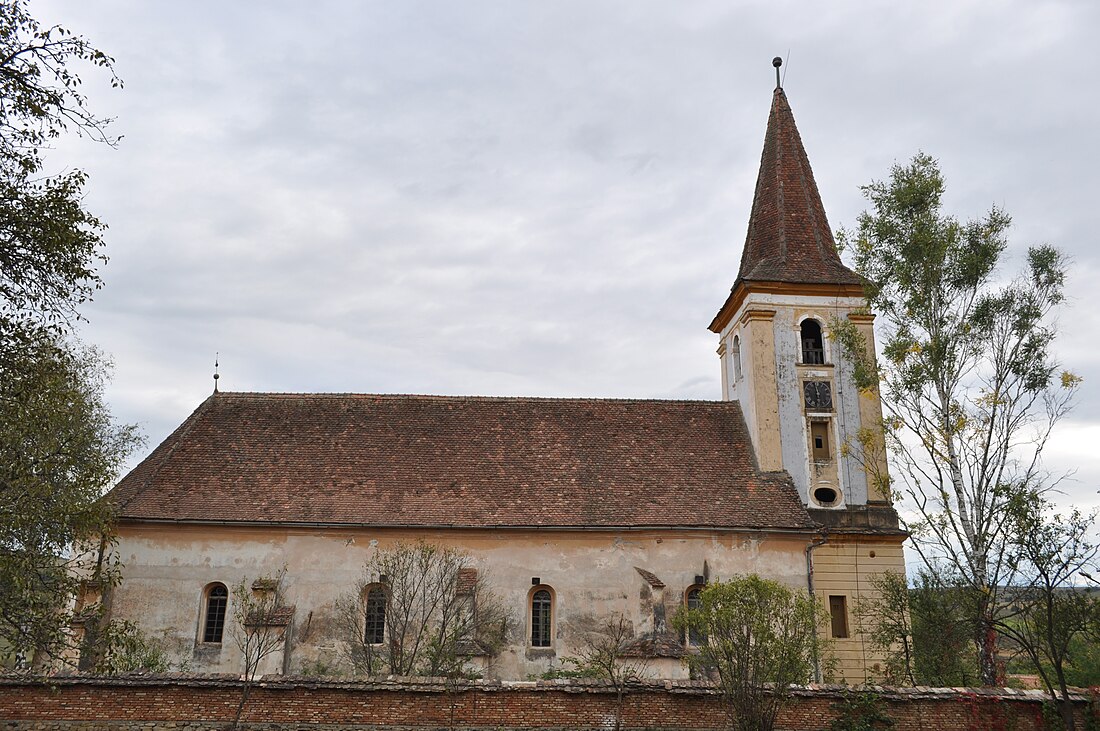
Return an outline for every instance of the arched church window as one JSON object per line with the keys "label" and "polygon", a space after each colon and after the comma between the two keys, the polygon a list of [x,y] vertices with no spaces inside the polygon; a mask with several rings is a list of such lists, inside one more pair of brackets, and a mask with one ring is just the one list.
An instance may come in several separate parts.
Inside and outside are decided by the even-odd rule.
{"label": "arched church window", "polygon": [[530,605],[531,633],[531,647],[550,647],[552,636],[552,612],[553,598],[551,592],[548,588],[539,588],[531,594]]}
{"label": "arched church window", "polygon": [[386,614],[386,595],[384,587],[380,585],[374,585],[365,589],[364,602],[365,621],[364,626],[364,643],[370,645],[383,644],[385,636]]}
{"label": "arched church window", "polygon": [[[702,591],[705,587],[699,583],[688,588],[685,594],[685,605],[688,610],[698,609],[700,606],[700,596]],[[706,640],[706,636],[702,631],[695,627],[691,627],[688,631],[686,637],[688,644],[697,646],[705,644]]]}
{"label": "arched church window", "polygon": [[824,364],[825,362],[822,332],[821,326],[816,320],[807,318],[800,324],[800,335],[802,363],[807,364]]}
{"label": "arched church window", "polygon": [[742,377],[742,369],[740,343],[739,336],[735,335],[732,341],[732,352],[734,375],[735,382],[740,381]]}
{"label": "arched church window", "polygon": [[203,629],[203,642],[210,643],[221,643],[223,638],[228,599],[228,591],[225,585],[220,583],[215,583],[208,586],[204,592],[204,613],[202,625]]}

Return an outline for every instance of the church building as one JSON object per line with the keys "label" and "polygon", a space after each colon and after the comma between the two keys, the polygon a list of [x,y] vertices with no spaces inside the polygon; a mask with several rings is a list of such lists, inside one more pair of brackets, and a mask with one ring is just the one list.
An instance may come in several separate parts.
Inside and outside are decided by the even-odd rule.
{"label": "church building", "polygon": [[[681,658],[698,638],[679,636],[668,620],[706,584],[752,572],[816,596],[829,615],[819,634],[832,638],[837,674],[851,682],[876,678],[881,659],[863,636],[855,607],[878,573],[904,572],[903,531],[884,487],[878,392],[856,388],[851,361],[829,333],[846,322],[863,334],[873,357],[873,330],[859,277],[841,262],[785,92],[775,88],[740,270],[712,322],[722,374],[721,401],[471,397],[355,394],[215,393],[108,494],[118,513],[117,548],[124,580],[110,594],[110,616],[135,622],[196,672],[242,672],[242,655],[230,637],[234,586],[285,571],[286,609],[280,620],[286,640],[261,671],[291,673],[340,663],[337,605],[360,586],[366,561],[380,548],[419,541],[461,549],[512,617],[505,647],[493,656],[470,661],[486,677],[520,680],[538,676],[578,653],[583,635],[609,616],[626,617],[638,647],[650,654],[649,675],[672,678],[689,677]],[[369,625],[369,596],[363,596],[364,632],[384,643],[384,633]]]}

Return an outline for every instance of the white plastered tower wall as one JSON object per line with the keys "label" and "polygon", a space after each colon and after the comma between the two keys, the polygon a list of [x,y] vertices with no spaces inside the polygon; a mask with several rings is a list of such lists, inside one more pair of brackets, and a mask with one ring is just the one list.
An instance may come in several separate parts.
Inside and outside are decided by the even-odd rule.
{"label": "white plastered tower wall", "polygon": [[[873,353],[873,336],[863,297],[750,293],[720,334],[724,400],[739,400],[761,469],[788,471],[805,505],[812,508],[842,509],[847,506],[889,502],[863,464],[863,450],[845,448],[859,442],[860,430],[878,430],[881,422],[881,408],[876,391],[860,391],[855,382],[853,364],[840,345],[831,338],[832,324],[844,320],[855,322]],[[822,326],[824,364],[803,364],[800,325],[809,318]],[[805,404],[805,383],[809,381],[829,383],[832,408],[811,409]],[[827,426],[829,459],[814,458],[810,425],[816,421]],[[823,487],[835,489],[838,498],[827,503],[815,499],[814,490]]]}

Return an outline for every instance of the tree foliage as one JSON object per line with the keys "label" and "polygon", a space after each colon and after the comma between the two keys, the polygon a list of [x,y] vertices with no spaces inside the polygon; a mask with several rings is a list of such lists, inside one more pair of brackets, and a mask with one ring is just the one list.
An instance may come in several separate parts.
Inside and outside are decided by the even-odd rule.
{"label": "tree foliage", "polygon": [[861,691],[845,690],[839,699],[832,704],[833,709],[837,714],[826,731],[874,731],[891,728],[896,724],[887,713],[885,700],[878,694],[870,691]]}
{"label": "tree foliage", "polygon": [[[423,542],[399,543],[389,548],[377,550],[364,567],[364,574],[355,592],[342,598],[337,608],[340,639],[355,672],[368,675],[391,675],[460,678],[473,674],[467,662],[477,656],[494,657],[504,645],[511,623],[500,599],[491,589],[486,577],[473,564],[468,554],[454,548]],[[384,634],[380,643],[366,633],[366,597],[371,589],[384,594]]]}
{"label": "tree foliage", "polygon": [[717,673],[722,694],[731,723],[738,731],[769,731],[773,728],[779,711],[789,698],[790,685],[806,682],[812,677],[817,646],[816,625],[825,621],[821,607],[810,597],[776,582],[752,574],[709,585],[700,594],[698,608],[682,609],[673,620],[680,631],[694,631],[707,638],[698,648],[698,653],[686,656],[689,663],[705,672],[714,669]]}
{"label": "tree foliage", "polygon": [[895,572],[885,572],[871,578],[869,582],[872,591],[857,601],[854,610],[863,636],[884,658],[882,676],[887,685],[916,685],[913,628],[914,618],[909,607],[909,588],[905,575]]}
{"label": "tree foliage", "polygon": [[869,643],[884,656],[883,680],[890,685],[923,685],[937,687],[966,687],[974,684],[977,678],[972,625],[973,601],[971,588],[943,573],[935,574],[922,567],[917,573],[911,587],[903,574],[888,572],[873,577],[870,582],[873,591],[857,603],[856,610],[862,631]]}
{"label": "tree foliage", "polygon": [[138,672],[165,673],[177,668],[172,662],[163,642],[146,634],[133,622],[125,620],[106,623],[96,638],[98,645],[93,668],[95,673],[111,675]]}
{"label": "tree foliage", "polygon": [[885,415],[883,430],[891,452],[894,486],[918,517],[908,522],[916,548],[930,568],[941,563],[975,591],[973,631],[983,683],[997,682],[995,617],[999,587],[1012,582],[1013,569],[1007,560],[1011,537],[1006,507],[1019,491],[1043,492],[1053,486],[1040,458],[1054,426],[1067,412],[1080,379],[1061,370],[1048,349],[1057,333],[1050,316],[1062,301],[1066,264],[1058,250],[1046,245],[1029,249],[1023,271],[1012,280],[1002,281],[999,266],[1008,246],[1009,215],[995,207],[978,219],[962,222],[942,211],[944,181],[935,159],[919,153],[908,165],[894,165],[889,180],[863,187],[872,209],[860,215],[856,232],[842,232],[840,241],[854,252],[856,269],[866,279],[868,304],[877,314],[882,355],[877,372]]}
{"label": "tree foliage", "polygon": [[50,176],[45,169],[47,146],[67,131],[113,145],[106,131],[108,121],[90,112],[77,69],[83,66],[100,67],[117,86],[112,60],[82,37],[58,26],[42,26],[18,0],[0,2],[0,209],[0,642],[25,661],[63,656],[73,615],[70,605],[82,577],[107,588],[117,577],[116,567],[103,554],[109,546],[110,512],[98,499],[137,440],[135,429],[114,425],[102,396],[108,362],[93,349],[82,347],[73,338],[73,327],[79,308],[102,283],[96,268],[103,263],[103,224],[82,205],[86,175],[78,169]]}
{"label": "tree foliage", "polygon": [[1016,495],[1009,507],[1014,539],[1009,560],[1018,574],[1017,584],[1007,588],[1004,604],[998,611],[997,628],[1010,644],[1025,655],[1058,708],[1065,726],[1070,731],[1074,730],[1073,703],[1068,699],[1069,672],[1083,639],[1095,632],[1100,621],[1100,597],[1078,586],[1082,571],[1090,566],[1100,554],[1100,550],[1094,542],[1095,519],[1075,509],[1064,515],[1057,514],[1050,502],[1032,492]]}
{"label": "tree foliage", "polygon": [[103,400],[105,363],[95,350],[60,347],[54,339],[40,331],[41,341],[24,343],[26,348],[0,361],[0,598],[0,637],[18,657],[60,658],[69,640],[69,628],[75,613],[66,598],[75,597],[83,581],[91,580],[107,588],[117,579],[117,563],[105,554],[111,515],[109,507],[99,500],[137,439],[133,428],[115,425]]}
{"label": "tree foliage", "polygon": [[113,68],[113,60],[85,39],[60,26],[45,27],[30,15],[21,0],[5,0],[0,6],[0,110],[0,313],[9,330],[17,322],[58,322],[76,316],[76,308],[103,284],[94,267],[104,262],[102,234],[103,224],[83,207],[82,198],[86,175],[78,169],[54,176],[44,175],[45,149],[67,131],[113,145],[115,141],[106,131],[110,120],[95,116],[81,90],[82,79],[75,69],[83,64],[101,68],[109,75],[112,85],[122,85]]}

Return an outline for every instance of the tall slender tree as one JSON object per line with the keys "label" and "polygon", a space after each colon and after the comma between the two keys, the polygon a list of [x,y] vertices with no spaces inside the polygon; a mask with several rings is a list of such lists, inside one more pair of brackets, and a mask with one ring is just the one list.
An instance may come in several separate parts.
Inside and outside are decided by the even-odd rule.
{"label": "tall slender tree", "polygon": [[[907,165],[894,165],[889,179],[862,188],[872,207],[859,217],[856,231],[840,233],[841,244],[854,251],[856,269],[865,279],[869,307],[879,315],[878,327],[883,356],[875,368],[866,363],[856,371],[866,387],[879,378],[885,415],[883,429],[890,449],[893,485],[915,518],[908,521],[916,549],[930,568],[944,562],[973,591],[974,631],[982,683],[997,683],[995,614],[1001,587],[1012,580],[1013,568],[1007,558],[1012,539],[1007,503],[1021,491],[1043,493],[1056,483],[1043,468],[1041,456],[1054,426],[1069,410],[1080,379],[1060,369],[1049,348],[1057,332],[1050,315],[1062,301],[1067,262],[1056,249],[1045,245],[1029,248],[1023,272],[1007,280],[999,269],[1008,246],[1009,216],[996,206],[982,217],[964,223],[943,211],[944,180],[935,159],[919,153]],[[856,358],[866,353],[852,328],[839,324],[836,335]]]}

